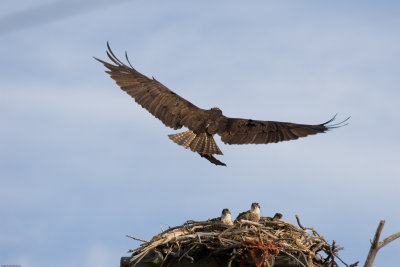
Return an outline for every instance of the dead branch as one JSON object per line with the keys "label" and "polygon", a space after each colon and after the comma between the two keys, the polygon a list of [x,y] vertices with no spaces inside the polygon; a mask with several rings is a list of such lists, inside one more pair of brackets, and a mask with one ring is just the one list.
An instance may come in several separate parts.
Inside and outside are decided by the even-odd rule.
{"label": "dead branch", "polygon": [[379,241],[381,233],[383,229],[385,222],[385,220],[381,220],[375,233],[374,238],[371,244],[371,245],[364,267],[372,267],[374,261],[377,254],[380,249],[396,239],[400,237],[400,232],[394,234],[386,238],[382,241]]}
{"label": "dead branch", "polygon": [[388,244],[396,239],[400,237],[400,232],[399,232],[397,233],[396,233],[384,239],[383,241],[379,242],[379,248],[386,246]]}

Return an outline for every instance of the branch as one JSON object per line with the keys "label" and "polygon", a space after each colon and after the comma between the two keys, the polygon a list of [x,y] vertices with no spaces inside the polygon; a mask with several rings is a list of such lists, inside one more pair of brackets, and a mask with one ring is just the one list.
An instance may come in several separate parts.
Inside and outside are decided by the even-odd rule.
{"label": "branch", "polygon": [[305,227],[304,228],[300,222],[299,216],[296,214],[295,216],[298,224],[301,229],[303,230],[307,230]]}
{"label": "branch", "polygon": [[396,233],[384,239],[383,241],[379,242],[379,249],[385,246],[396,239],[400,237],[400,232]]}
{"label": "branch", "polygon": [[372,267],[374,260],[379,249],[378,244],[379,244],[379,240],[385,221],[383,220],[381,220],[375,233],[374,238],[371,244],[371,245],[364,267]]}
{"label": "branch", "polygon": [[381,220],[375,233],[374,238],[371,244],[370,250],[367,257],[364,267],[372,267],[377,253],[380,249],[396,239],[400,237],[400,232],[394,234],[384,239],[383,241],[379,242],[380,236],[384,226],[385,222],[384,220]]}

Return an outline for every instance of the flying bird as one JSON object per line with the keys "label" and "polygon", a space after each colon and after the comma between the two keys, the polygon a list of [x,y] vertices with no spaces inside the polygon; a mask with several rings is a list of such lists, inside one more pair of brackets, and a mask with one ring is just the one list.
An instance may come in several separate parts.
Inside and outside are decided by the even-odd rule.
{"label": "flying bird", "polygon": [[246,220],[258,222],[260,219],[260,204],[255,202],[251,204],[251,210],[244,212],[240,213],[235,220],[235,222],[237,222],[241,220]]}
{"label": "flying bird", "polygon": [[227,166],[213,155],[223,155],[213,137],[216,133],[225,144],[265,144],[298,139],[298,138],[325,132],[333,128],[343,127],[349,118],[335,124],[331,124],[336,116],[324,123],[312,125],[273,121],[266,121],[225,117],[220,108],[203,109],[196,106],[175,93],[159,82],[154,77],[150,79],[133,68],[126,54],[127,65],[116,57],[107,42],[107,54],[112,63],[106,62],[97,58],[108,70],[106,71],[117,84],[139,104],[167,126],[176,130],[186,126],[187,131],[175,134],[168,135],[173,142],[195,152],[215,165]]}

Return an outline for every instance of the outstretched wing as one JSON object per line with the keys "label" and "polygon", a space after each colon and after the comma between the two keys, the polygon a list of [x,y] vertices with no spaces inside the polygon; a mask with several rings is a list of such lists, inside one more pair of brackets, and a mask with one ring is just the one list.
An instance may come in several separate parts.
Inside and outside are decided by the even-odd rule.
{"label": "outstretched wing", "polygon": [[223,142],[229,144],[261,144],[274,143],[284,141],[293,140],[310,135],[325,132],[330,129],[340,127],[346,125],[345,122],[350,118],[348,118],[341,122],[329,125],[329,124],[335,120],[336,116],[324,123],[315,125],[299,124],[286,122],[266,121],[262,121],[246,119],[228,118],[224,124],[220,128],[218,132]]}
{"label": "outstretched wing", "polygon": [[175,129],[179,129],[183,126],[190,128],[190,123],[194,121],[186,119],[183,123],[182,121],[186,116],[194,117],[192,116],[202,110],[170,90],[155,79],[151,79],[140,73],[133,68],[126,55],[129,66],[126,65],[117,58],[112,51],[108,43],[107,44],[107,54],[109,58],[115,65],[106,62],[96,58],[95,59],[102,63],[108,69],[107,73],[114,79],[121,89],[130,95],[139,104],[157,118],[161,120],[165,125]]}

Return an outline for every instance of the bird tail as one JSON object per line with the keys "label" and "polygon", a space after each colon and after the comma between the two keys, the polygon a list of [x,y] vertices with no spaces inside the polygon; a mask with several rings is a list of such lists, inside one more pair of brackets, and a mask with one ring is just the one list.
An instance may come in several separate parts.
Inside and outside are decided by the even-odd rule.
{"label": "bird tail", "polygon": [[193,131],[189,130],[188,131],[176,134],[167,135],[169,138],[177,144],[185,147],[186,148],[190,148],[193,152],[197,152],[201,155],[209,155],[216,154],[223,155],[223,154],[215,142],[212,135],[205,133],[195,134]]}

